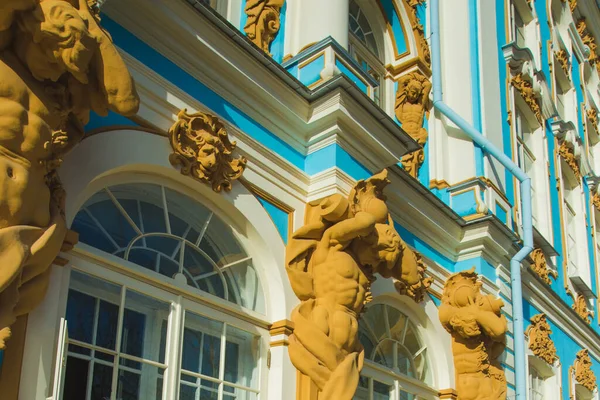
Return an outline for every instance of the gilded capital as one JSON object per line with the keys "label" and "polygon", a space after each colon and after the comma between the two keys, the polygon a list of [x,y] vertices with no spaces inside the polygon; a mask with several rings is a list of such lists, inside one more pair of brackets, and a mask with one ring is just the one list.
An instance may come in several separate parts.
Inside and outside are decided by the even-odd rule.
{"label": "gilded capital", "polygon": [[181,173],[210,185],[215,192],[231,190],[232,181],[236,180],[241,177],[248,161],[242,156],[234,159],[233,154],[237,143],[230,141],[226,128],[218,118],[210,114],[200,112],[189,114],[185,108],[178,113],[178,119],[168,132],[170,142],[173,152],[169,158],[172,165],[180,168]]}
{"label": "gilded capital", "polygon": [[452,348],[456,378],[456,389],[459,399],[464,398],[484,400],[506,400],[507,386],[506,378],[499,359],[505,348],[507,327],[507,320],[501,312],[503,301],[491,295],[482,295],[481,290],[482,285],[474,269],[467,271],[460,272],[450,276],[445,283],[439,314],[440,321],[444,327],[452,335]]}
{"label": "gilded capital", "polygon": [[543,360],[550,365],[553,365],[558,358],[555,345],[550,336],[552,333],[550,326],[547,321],[546,315],[542,313],[534,316],[531,319],[531,324],[526,331],[529,341],[529,348],[533,353],[536,356]]}
{"label": "gilded capital", "polygon": [[[301,380],[309,379],[319,399],[327,400],[351,400],[355,394],[364,358],[364,350],[358,339],[358,328],[362,311],[371,298],[370,286],[376,275],[401,281],[407,288],[420,283],[419,267],[416,256],[405,244],[395,229],[388,210],[383,192],[386,186],[390,183],[386,170],[368,179],[359,181],[347,198],[336,193],[308,206],[305,224],[294,233],[286,249],[286,268],[292,289],[301,302],[292,312],[291,320],[294,324],[294,332],[289,338],[289,352],[292,363],[302,375]],[[308,395],[301,394],[301,400],[312,398]]]}
{"label": "gilded capital", "polygon": [[247,17],[247,21],[244,27],[244,31],[252,42],[266,53],[270,55],[270,46],[280,29],[280,12],[286,0],[246,0],[245,11]]}
{"label": "gilded capital", "polygon": [[546,259],[544,252],[540,248],[536,248],[531,252],[530,256],[534,262],[529,266],[546,284],[550,285],[552,281],[551,281],[550,277],[553,277],[555,280],[558,277],[557,272],[548,267]]}
{"label": "gilded capital", "polygon": [[84,0],[15,0],[0,2],[0,133],[0,169],[5,170],[0,176],[0,240],[3,244],[0,253],[0,349],[4,349],[11,334],[11,326],[18,317],[28,314],[43,300],[49,284],[50,266],[62,250],[68,250],[69,237],[64,212],[65,194],[57,170],[63,157],[81,141],[91,110],[104,117],[109,111],[128,116],[137,113],[139,101],[133,81],[110,37],[99,25],[97,9]]}
{"label": "gilded capital", "polygon": [[[395,106],[395,114],[402,127],[419,145],[424,146],[428,138],[428,133],[427,129],[423,127],[425,119],[428,117],[430,104],[429,100],[429,96],[432,86],[430,80],[420,72],[411,72],[399,78]],[[424,150],[420,149],[404,156],[401,161],[404,168],[410,175],[416,178],[419,170],[424,161]]]}

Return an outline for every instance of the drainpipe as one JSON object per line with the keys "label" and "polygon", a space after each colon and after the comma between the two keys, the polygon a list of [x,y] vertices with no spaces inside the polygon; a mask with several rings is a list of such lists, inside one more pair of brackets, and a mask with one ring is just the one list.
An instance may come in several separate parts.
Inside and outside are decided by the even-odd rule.
{"label": "drainpipe", "polygon": [[486,152],[497,160],[512,174],[518,179],[520,183],[523,230],[523,246],[510,261],[513,320],[515,370],[516,384],[516,400],[526,400],[526,375],[524,327],[522,299],[521,263],[533,249],[532,209],[531,186],[531,181],[528,175],[480,132],[443,102],[440,44],[439,0],[430,0],[431,14],[431,34],[433,89],[433,106],[463,131],[478,145]]}

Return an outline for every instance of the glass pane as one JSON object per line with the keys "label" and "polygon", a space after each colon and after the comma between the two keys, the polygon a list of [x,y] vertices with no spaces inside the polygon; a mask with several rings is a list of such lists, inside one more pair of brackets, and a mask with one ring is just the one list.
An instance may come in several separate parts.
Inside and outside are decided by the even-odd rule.
{"label": "glass pane", "polygon": [[184,376],[182,374],[182,381],[180,387],[180,393],[179,400],[196,400],[200,399],[205,400],[218,400],[218,384],[205,380],[198,379],[192,378],[192,382],[188,383],[188,379],[183,380]]}
{"label": "glass pane", "polygon": [[370,400],[369,392],[369,378],[365,377],[361,375],[359,379],[359,383],[357,389],[353,398],[353,400]]}
{"label": "glass pane", "polygon": [[258,378],[260,351],[260,337],[232,326],[228,325],[226,332],[227,340],[225,354],[225,372],[224,377],[225,381],[252,388],[258,388]]}
{"label": "glass pane", "polygon": [[412,394],[401,390],[400,393],[400,400],[416,400],[416,397]]}
{"label": "glass pane", "polygon": [[127,290],[123,320],[122,336],[121,343],[121,352],[137,357],[154,361],[158,361],[161,351],[161,343],[166,341],[161,337],[166,334],[166,330],[162,330],[162,324],[168,317],[170,309],[169,304],[131,290]]}
{"label": "glass pane", "polygon": [[115,314],[115,308],[118,316],[118,305],[120,301],[121,287],[108,282],[77,271],[72,271],[71,276],[69,296],[68,295],[66,316],[69,324],[69,335],[71,339],[94,344],[94,325],[96,324],[96,344],[103,347],[114,349],[116,325]]}
{"label": "glass pane", "polygon": [[182,369],[188,371],[215,378],[219,378],[219,369],[221,350],[221,340],[223,329],[223,323],[206,318],[190,312],[186,312],[182,355]]}
{"label": "glass pane", "polygon": [[128,360],[121,359],[121,366],[119,372],[117,390],[117,398],[125,400],[135,400],[158,399],[162,399],[162,381],[164,373],[164,369],[159,368],[143,363],[137,363],[137,367],[133,367],[127,362]]}
{"label": "glass pane", "polygon": [[380,342],[375,353],[373,361],[379,364],[386,366],[390,368],[394,368],[394,355],[396,344],[391,340],[385,340]]}
{"label": "glass pane", "polygon": [[376,400],[391,400],[391,393],[393,389],[393,385],[388,385],[375,380],[373,380],[373,399]]}
{"label": "glass pane", "polygon": [[247,257],[246,252],[242,249],[233,233],[232,228],[217,217],[213,217],[208,226],[204,237],[199,246],[217,265],[224,265],[241,259]]}
{"label": "glass pane", "polygon": [[250,309],[261,312],[265,312],[264,299],[259,277],[252,264],[251,260],[238,263],[225,269],[224,272],[228,285],[229,291],[229,300]]}
{"label": "glass pane", "polygon": [[113,366],[111,365],[106,365],[98,363],[94,363],[92,384],[91,399],[108,399],[110,398],[112,382]]}
{"label": "glass pane", "polygon": [[104,230],[121,248],[126,247],[129,243],[137,234],[133,227],[129,222],[126,217],[112,200],[106,191],[102,191],[95,194],[87,203],[86,208],[101,226]]}
{"label": "glass pane", "polygon": [[67,359],[63,397],[63,400],[80,400],[86,398],[86,393],[88,380],[89,366],[89,361],[69,356]]}
{"label": "glass pane", "polygon": [[224,390],[223,397],[224,400],[257,400],[259,396],[255,393],[244,390],[226,386],[224,386]]}

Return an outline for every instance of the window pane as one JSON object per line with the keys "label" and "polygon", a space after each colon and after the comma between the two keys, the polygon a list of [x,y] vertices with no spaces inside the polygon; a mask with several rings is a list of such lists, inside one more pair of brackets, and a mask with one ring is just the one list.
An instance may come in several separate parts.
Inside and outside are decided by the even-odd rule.
{"label": "window pane", "polygon": [[382,383],[375,380],[373,380],[373,399],[376,400],[391,400],[391,397],[392,398],[390,394],[393,389],[393,386]]}
{"label": "window pane", "polygon": [[223,400],[257,400],[258,396],[256,393],[231,387],[226,386],[224,387]]}
{"label": "window pane", "polygon": [[94,363],[94,367],[93,376],[92,386],[91,399],[110,399],[113,369],[112,365],[107,365],[96,363]]}
{"label": "window pane", "polygon": [[221,340],[223,329],[223,323],[200,316],[190,312],[186,312],[185,319],[185,324],[182,354],[182,369],[188,371],[215,378],[219,378],[219,370],[221,350]]}
{"label": "window pane", "polygon": [[260,353],[260,337],[244,331],[232,326],[228,325],[226,330],[227,340],[225,356],[225,372],[224,377],[225,381],[237,384],[245,387],[258,388],[258,369]]}
{"label": "window pane", "polygon": [[67,360],[63,398],[63,400],[80,400],[86,398],[86,394],[88,379],[89,361],[70,356]]}
{"label": "window pane", "polygon": [[170,308],[169,304],[131,290],[127,290],[123,320],[122,336],[121,341],[121,352],[133,356],[158,362],[161,351],[161,342],[165,343],[161,336],[167,332],[162,330],[163,321],[168,318]]}
{"label": "window pane", "polygon": [[162,399],[162,381],[164,373],[164,369],[159,368],[143,363],[137,363],[137,367],[131,367],[127,360],[121,359],[121,366],[119,372],[117,394],[117,398],[125,400],[137,400],[158,399]]}

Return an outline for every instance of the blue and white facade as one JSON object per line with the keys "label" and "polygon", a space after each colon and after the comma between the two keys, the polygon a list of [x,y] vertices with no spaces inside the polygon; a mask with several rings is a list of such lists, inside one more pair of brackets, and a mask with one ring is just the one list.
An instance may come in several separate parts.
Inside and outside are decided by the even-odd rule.
{"label": "blue and white facade", "polygon": [[[376,280],[361,336],[367,350],[388,339],[395,343],[393,361],[368,352],[356,399],[437,399],[455,384],[451,339],[437,317],[444,284],[449,275],[475,267],[483,282],[483,291],[503,298],[509,325],[507,347],[501,359],[507,379],[508,399],[516,398],[515,338],[525,340],[525,399],[599,399],[599,395],[578,383],[573,367],[579,350],[587,349],[592,361],[591,372],[600,377],[600,323],[598,305],[600,266],[600,86],[600,5],[593,0],[439,0],[439,15],[433,15],[430,0],[285,0],[279,15],[280,27],[266,54],[246,37],[246,0],[107,0],[102,6],[102,26],[110,33],[134,77],[142,104],[135,118],[92,116],[85,139],[64,161],[59,174],[67,192],[67,219],[80,241],[71,252],[62,254],[65,266],[54,265],[49,293],[43,304],[28,317],[18,399],[187,399],[295,399],[297,372],[287,355],[287,329],[277,329],[298,303],[285,272],[285,247],[291,233],[303,224],[307,204],[334,193],[348,194],[354,183],[386,168],[389,172],[388,204],[398,232],[410,247],[421,254],[433,283],[421,304],[397,293],[391,281]],[[185,176],[170,164],[167,132],[183,108],[217,116],[237,143],[237,153],[248,159],[247,169],[229,192],[215,193],[209,186]],[[415,72],[439,87],[443,102],[530,177],[535,256],[521,262],[523,330],[514,330],[510,261],[523,246],[523,194],[516,176],[433,105],[433,93],[425,106],[422,126],[428,133],[423,146],[397,118],[397,95],[402,77]],[[550,365],[527,348],[526,330],[534,316],[545,313],[559,360]],[[415,178],[405,170],[401,159],[423,147],[424,159]],[[432,35],[438,35],[440,70],[432,62]],[[439,18],[439,32],[432,32],[432,18]],[[60,363],[62,351],[66,352],[66,366]]]}

